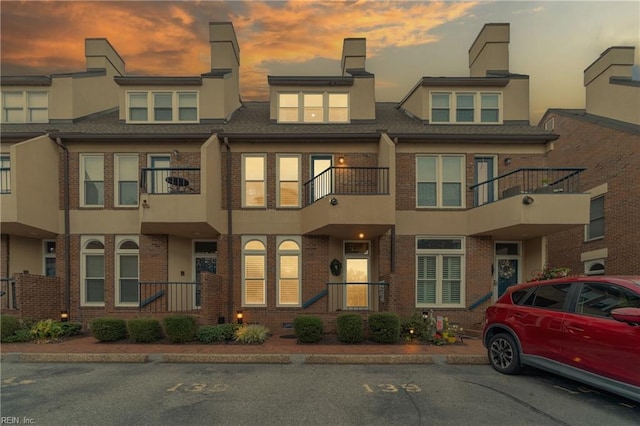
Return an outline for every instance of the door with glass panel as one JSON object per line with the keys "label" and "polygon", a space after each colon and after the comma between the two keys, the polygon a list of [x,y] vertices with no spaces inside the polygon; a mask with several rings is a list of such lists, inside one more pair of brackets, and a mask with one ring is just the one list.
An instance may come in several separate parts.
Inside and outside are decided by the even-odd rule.
{"label": "door with glass panel", "polygon": [[331,193],[333,184],[331,170],[327,170],[332,166],[332,155],[313,155],[311,158],[311,179],[313,180],[309,191],[310,203],[312,203],[325,196]]}
{"label": "door with glass panel", "polygon": [[201,307],[201,273],[208,272],[215,274],[217,269],[217,241],[194,241],[194,274],[196,283],[193,294],[195,307]]}
{"label": "door with glass panel", "polygon": [[[476,157],[474,161],[475,184],[486,182],[495,177],[494,170],[494,157]],[[475,199],[475,205],[478,206],[495,201],[494,195],[495,183],[491,182],[476,187],[474,195]]]}
{"label": "door with glass panel", "polygon": [[344,303],[345,309],[368,309],[369,305],[369,260],[370,246],[369,242],[358,241],[356,242],[345,242],[344,246],[346,281],[344,296]]}
{"label": "door with glass panel", "polygon": [[151,169],[151,175],[148,177],[149,193],[154,194],[164,194],[169,193],[169,186],[166,180],[169,174],[169,170],[161,170],[170,168],[170,163],[171,159],[169,155],[151,155],[149,158],[149,162]]}
{"label": "door with glass panel", "polygon": [[495,274],[495,278],[497,285],[497,293],[496,298],[500,297],[509,287],[521,282],[520,259],[520,243],[516,242],[495,242],[495,263],[494,268]]}

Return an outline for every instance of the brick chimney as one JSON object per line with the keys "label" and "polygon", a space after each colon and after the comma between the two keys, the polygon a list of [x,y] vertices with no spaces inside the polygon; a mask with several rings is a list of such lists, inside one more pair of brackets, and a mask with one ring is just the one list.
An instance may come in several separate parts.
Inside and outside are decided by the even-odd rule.
{"label": "brick chimney", "polygon": [[341,62],[342,70],[342,77],[346,76],[348,69],[358,69],[363,70],[365,69],[366,55],[366,38],[345,38],[343,44],[343,49]]}
{"label": "brick chimney", "polygon": [[469,65],[471,77],[485,77],[489,71],[509,72],[509,57],[510,23],[487,23],[482,29],[476,38],[469,50]]}

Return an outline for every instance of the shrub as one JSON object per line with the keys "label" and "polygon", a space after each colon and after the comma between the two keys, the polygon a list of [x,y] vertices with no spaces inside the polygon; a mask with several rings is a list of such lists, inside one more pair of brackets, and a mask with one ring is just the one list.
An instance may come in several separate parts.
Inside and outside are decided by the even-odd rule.
{"label": "shrub", "polygon": [[36,339],[38,343],[45,343],[51,341],[57,341],[62,335],[62,329],[61,324],[57,322],[50,319],[39,321],[31,330],[32,336]]}
{"label": "shrub", "polygon": [[2,343],[15,343],[28,342],[34,339],[30,329],[22,328],[17,330],[16,330],[14,334],[6,337],[2,339]]}
{"label": "shrub", "polygon": [[196,337],[198,327],[194,316],[180,315],[170,316],[163,319],[164,330],[168,338],[171,343],[184,343],[194,341]]}
{"label": "shrub", "polygon": [[127,322],[127,330],[129,338],[132,342],[147,343],[155,342],[161,339],[162,335],[160,324],[158,320],[151,318],[135,318],[137,319],[132,319]]}
{"label": "shrub", "polygon": [[236,331],[237,330],[239,326],[235,324],[231,323],[225,323],[227,324],[222,324],[217,326],[222,330],[223,336],[225,341],[229,341],[234,340]]}
{"label": "shrub", "polygon": [[[400,323],[400,332],[402,339],[409,340],[413,338],[417,338],[422,341],[427,341],[432,334],[430,325],[428,324],[427,320],[423,319],[421,314],[415,313],[409,318],[402,319]],[[413,329],[413,335],[411,332]]]}
{"label": "shrub", "polygon": [[7,337],[14,335],[15,332],[21,328],[20,320],[16,317],[8,315],[0,315],[0,339],[4,342]]}
{"label": "shrub", "polygon": [[61,322],[60,324],[62,331],[61,336],[64,337],[75,336],[80,334],[82,330],[82,325],[81,323],[69,322]]}
{"label": "shrub", "polygon": [[312,316],[297,316],[294,320],[294,333],[299,342],[306,343],[314,343],[320,341],[323,335],[323,324],[320,318]]}
{"label": "shrub", "polygon": [[206,325],[207,326],[202,326],[197,330],[196,340],[202,343],[211,343],[223,341],[225,340],[225,331],[221,325],[220,326]]}
{"label": "shrub", "polygon": [[337,336],[339,341],[345,343],[358,343],[364,340],[364,330],[362,317],[358,314],[342,314],[337,317]]}
{"label": "shrub", "polygon": [[127,332],[126,321],[123,319],[107,317],[105,318],[99,318],[93,319],[90,323],[91,332],[93,337],[102,342],[111,342],[121,340],[127,338]]}
{"label": "shrub", "polygon": [[253,344],[261,344],[265,342],[268,338],[269,330],[265,327],[261,325],[253,324],[255,325],[247,325],[239,327],[236,331],[235,336],[235,341],[240,343]]}
{"label": "shrub", "polygon": [[389,312],[385,312],[381,313],[374,313],[369,316],[369,320],[370,338],[374,341],[380,343],[396,343],[400,337],[400,320],[397,314]]}

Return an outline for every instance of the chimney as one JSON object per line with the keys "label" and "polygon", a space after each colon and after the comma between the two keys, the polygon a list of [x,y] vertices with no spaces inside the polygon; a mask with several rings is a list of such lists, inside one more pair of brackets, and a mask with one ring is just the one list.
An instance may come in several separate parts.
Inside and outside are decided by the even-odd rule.
{"label": "chimney", "polygon": [[346,76],[348,69],[358,69],[365,70],[366,54],[366,38],[345,38],[343,44],[343,48],[341,64],[342,68],[342,77]]}
{"label": "chimney", "polygon": [[237,73],[239,67],[240,57],[240,50],[234,29],[231,22],[210,22],[209,27],[211,51],[211,70],[230,69]]}
{"label": "chimney", "polygon": [[509,72],[509,57],[510,23],[490,23],[485,24],[469,50],[469,65],[471,77],[485,77],[489,71]]}
{"label": "chimney", "polygon": [[106,38],[87,38],[85,41],[85,48],[86,66],[87,70],[96,69],[106,69],[111,68],[115,69],[116,73],[122,76],[125,75],[125,63],[124,61]]}
{"label": "chimney", "polygon": [[584,70],[584,86],[588,87],[590,83],[600,76],[605,74],[609,77],[632,77],[632,67],[634,64],[634,56],[635,48],[631,46],[614,46],[605,50],[596,61],[595,61]]}

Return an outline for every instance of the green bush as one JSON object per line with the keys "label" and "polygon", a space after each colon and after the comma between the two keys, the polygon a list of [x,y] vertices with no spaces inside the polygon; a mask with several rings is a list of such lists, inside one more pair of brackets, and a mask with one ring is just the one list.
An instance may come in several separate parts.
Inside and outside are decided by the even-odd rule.
{"label": "green bush", "polygon": [[227,324],[223,324],[216,326],[222,330],[223,336],[225,341],[230,341],[234,340],[236,331],[239,327],[237,324],[229,323],[225,323]]}
{"label": "green bush", "polygon": [[297,316],[294,320],[294,333],[299,342],[304,343],[314,343],[320,341],[323,336],[323,322],[319,317],[307,316],[301,315],[303,316]]}
{"label": "green bush", "polygon": [[79,335],[81,333],[82,329],[82,325],[81,323],[69,322],[61,322],[60,324],[62,331],[62,332],[61,336],[66,337]]}
{"label": "green bush", "polygon": [[235,336],[235,341],[240,343],[251,344],[262,344],[268,339],[269,335],[269,330],[265,327],[261,325],[254,324],[252,325],[247,325],[239,327],[236,331]]}
{"label": "green bush", "polygon": [[400,337],[400,319],[397,314],[389,312],[385,312],[381,313],[374,313],[369,316],[369,328],[371,341],[372,340],[379,343],[395,343],[399,341]]}
{"label": "green bush", "polygon": [[14,335],[15,332],[21,328],[20,320],[16,317],[8,315],[0,315],[0,339],[4,342],[7,337]]}
{"label": "green bush", "polygon": [[143,343],[148,343],[155,342],[161,339],[162,335],[160,323],[157,319],[149,318],[135,318],[137,319],[132,319],[127,322],[127,330],[129,338],[132,342]]}
{"label": "green bush", "polygon": [[358,343],[364,341],[364,329],[362,317],[358,314],[347,313],[349,314],[342,314],[337,317],[337,336],[339,341],[345,343]]}
{"label": "green bush", "polygon": [[62,329],[61,324],[51,319],[42,320],[32,327],[31,332],[32,336],[40,343],[45,343],[51,341],[57,341],[62,335]]}
{"label": "green bush", "polygon": [[[422,315],[418,313],[414,313],[411,317],[402,319],[400,323],[400,332],[402,340],[409,340],[415,338],[427,342],[431,334],[431,329],[426,320],[422,318]],[[414,333],[410,333],[412,329]]]}
{"label": "green bush", "polygon": [[206,325],[200,327],[197,332],[196,336],[196,340],[202,343],[209,343],[220,342],[225,340],[225,330],[221,325],[217,326],[210,325]]}
{"label": "green bush", "polygon": [[22,328],[17,330],[16,330],[14,334],[6,337],[2,339],[2,343],[17,343],[28,342],[33,340],[33,336],[30,329]]}
{"label": "green bush", "polygon": [[198,328],[195,316],[177,315],[163,318],[164,331],[171,343],[182,343],[191,342],[195,340]]}
{"label": "green bush", "polygon": [[127,328],[125,319],[106,317],[104,318],[96,318],[90,321],[90,326],[91,332],[93,337],[102,342],[111,342],[121,340],[127,338]]}

